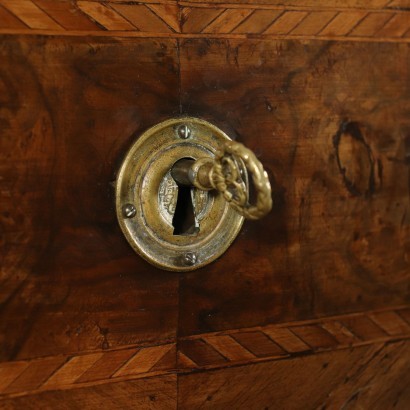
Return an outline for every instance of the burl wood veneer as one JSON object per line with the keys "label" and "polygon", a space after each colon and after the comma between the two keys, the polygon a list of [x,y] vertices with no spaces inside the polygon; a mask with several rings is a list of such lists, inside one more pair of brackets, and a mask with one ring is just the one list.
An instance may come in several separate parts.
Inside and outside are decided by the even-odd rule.
{"label": "burl wood veneer", "polygon": [[[208,1],[101,1],[0,0],[0,409],[150,408],[155,409],[237,408],[242,409],[409,408],[410,404],[410,70],[410,5],[407,0],[279,1],[272,0]],[[163,120],[178,115],[194,115],[212,122],[252,149],[267,168],[273,183],[274,210],[264,220],[246,223],[239,237],[224,256],[204,269],[184,274],[163,272],[146,263],[131,250],[116,223],[112,185],[125,152],[142,131]]]}

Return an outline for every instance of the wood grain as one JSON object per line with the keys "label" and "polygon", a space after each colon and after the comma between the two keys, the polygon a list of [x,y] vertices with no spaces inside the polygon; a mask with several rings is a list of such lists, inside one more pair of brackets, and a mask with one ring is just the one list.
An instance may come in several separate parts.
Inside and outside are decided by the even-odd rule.
{"label": "wood grain", "polygon": [[178,277],[152,268],[135,255],[124,239],[117,225],[114,207],[112,182],[121,160],[135,135],[160,120],[174,115],[179,110],[176,42],[168,40],[121,41],[115,38],[90,43],[89,39],[71,39],[68,43],[52,38],[3,37],[0,48],[1,129],[0,150],[0,255],[1,265],[0,288],[0,360],[16,360],[134,344],[145,344],[176,340],[178,296]]}
{"label": "wood grain", "polygon": [[[333,2],[338,6],[344,8],[362,8],[367,7],[372,9],[376,9],[392,7],[406,7],[408,4],[408,0],[340,0],[342,1]],[[197,4],[206,3],[214,5],[225,4],[235,4],[264,5],[279,6],[283,5],[283,0],[209,0],[205,2],[202,0],[181,0],[180,3],[193,4]],[[332,7],[332,4],[325,0],[291,0],[286,2],[287,6],[300,7]]]}
{"label": "wood grain", "polygon": [[176,384],[176,375],[165,376],[126,381],[108,384],[85,387],[73,390],[66,390],[45,392],[34,395],[1,400],[0,407],[5,410],[23,409],[60,409],[64,410],[81,409],[96,409],[100,408],[109,409],[172,409],[177,409]]}
{"label": "wood grain", "polygon": [[311,356],[300,357],[284,360],[179,376],[178,386],[179,408],[184,409],[202,408],[211,409],[224,409],[228,408],[243,409],[314,409],[319,408],[346,409],[371,408],[377,410],[389,408],[406,409],[410,401],[410,392],[408,388],[408,371],[410,364],[410,344],[402,342],[386,345],[382,344],[348,350],[329,352]]}
{"label": "wood grain", "polygon": [[80,8],[76,6],[76,3],[64,1],[44,0],[34,0],[34,3],[46,14],[67,31],[73,30],[92,31],[99,31],[103,28],[97,24],[88,16],[83,13]]}
{"label": "wood grain", "polygon": [[19,19],[25,23],[29,27],[33,29],[58,30],[63,30],[63,28],[55,21],[40,9],[36,4],[29,0],[21,0],[17,2],[10,0],[0,0],[0,5],[7,10],[15,15]]}
{"label": "wood grain", "polygon": [[0,362],[0,397],[15,397],[52,390],[75,389],[96,384],[106,384],[172,373],[188,373],[200,370],[228,367],[267,361],[281,360],[294,356],[319,354],[326,351],[356,348],[365,345],[372,345],[410,339],[410,324],[404,318],[408,308],[403,307],[394,309],[359,313],[300,322],[296,322],[197,335],[178,339],[177,343],[170,343],[147,346],[122,346],[121,348],[78,353],[69,355],[58,355],[21,361]]}
{"label": "wood grain", "polygon": [[[410,82],[408,67],[410,56],[408,45],[358,43],[239,40],[184,40],[180,46],[183,113],[202,116],[220,126],[229,134],[251,148],[266,166],[274,183],[274,211],[263,220],[246,224],[239,238],[220,261],[209,266],[204,273],[188,273],[181,278],[179,331],[184,335],[319,317],[405,303],[409,297],[410,247],[409,170],[408,166],[410,125],[408,119],[410,97],[403,85]],[[372,65],[363,64],[363,55]]]}
{"label": "wood grain", "polygon": [[[410,172],[409,71],[410,13],[408,0],[280,1],[276,0],[104,1],[0,0],[0,189],[0,408],[268,408],[410,408],[409,377]],[[266,166],[274,186],[274,210],[265,220],[246,224],[239,238],[222,258],[203,270],[181,276],[159,271],[136,256],[123,238],[116,221],[112,185],[124,154],[136,137],[151,125],[184,113],[208,119],[251,148]]]}
{"label": "wood grain", "polygon": [[295,355],[319,353],[328,350],[335,350],[395,340],[408,339],[410,335],[410,324],[401,317],[401,312],[405,312],[405,307],[401,309],[346,315],[278,325],[272,325],[190,336],[178,339],[178,349],[179,363],[178,367],[185,370],[209,369],[268,360],[278,360]]}
{"label": "wood grain", "polygon": [[81,0],[74,2],[67,0],[54,1],[50,0],[21,0],[17,2],[9,0],[0,0],[0,32],[41,34],[80,35],[86,33],[95,36],[107,36],[107,31],[114,32],[116,36],[159,36],[183,38],[206,34],[208,36],[223,36],[274,38],[331,38],[347,41],[385,41],[408,42],[410,27],[410,13],[407,7],[380,0],[362,2],[350,0],[329,3],[298,1],[284,4],[274,1],[257,2],[245,1],[241,3],[231,2],[199,2],[153,1],[137,2]]}

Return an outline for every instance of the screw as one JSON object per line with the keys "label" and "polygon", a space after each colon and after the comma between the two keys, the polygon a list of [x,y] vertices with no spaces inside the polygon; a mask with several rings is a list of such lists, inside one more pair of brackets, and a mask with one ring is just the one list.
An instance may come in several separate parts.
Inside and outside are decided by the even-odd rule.
{"label": "screw", "polygon": [[195,265],[197,261],[197,257],[196,253],[192,252],[186,252],[183,256],[182,260],[183,264],[187,266],[191,266]]}
{"label": "screw", "polygon": [[191,130],[190,129],[187,125],[183,124],[184,125],[180,125],[177,130],[178,135],[181,139],[185,139],[189,138],[191,134]]}
{"label": "screw", "polygon": [[136,209],[134,205],[131,204],[127,204],[122,207],[123,216],[127,218],[133,218],[136,214]]}

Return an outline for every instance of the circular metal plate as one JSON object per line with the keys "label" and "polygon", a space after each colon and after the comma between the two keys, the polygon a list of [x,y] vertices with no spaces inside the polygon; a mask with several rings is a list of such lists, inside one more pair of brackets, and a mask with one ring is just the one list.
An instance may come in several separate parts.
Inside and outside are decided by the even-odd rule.
{"label": "circular metal plate", "polygon": [[[231,208],[221,195],[213,191],[202,191],[192,187],[191,195],[195,217],[195,233],[180,235],[174,235],[173,219],[178,195],[178,186],[173,179],[170,172],[173,165],[182,158],[192,158],[213,157],[220,146],[230,138],[218,128],[206,121],[190,117],[185,117],[162,122],[143,133],[130,149],[123,162],[116,183],[116,211],[120,226],[129,243],[138,254],[157,267],[173,271],[187,271],[199,268],[213,261],[225,252],[240,231],[244,218]],[[181,132],[181,127],[187,127],[190,132]]]}

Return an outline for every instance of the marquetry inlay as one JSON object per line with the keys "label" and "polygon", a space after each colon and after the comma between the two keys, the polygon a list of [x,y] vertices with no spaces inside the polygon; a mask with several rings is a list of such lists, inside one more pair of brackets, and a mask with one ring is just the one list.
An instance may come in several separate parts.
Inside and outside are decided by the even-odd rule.
{"label": "marquetry inlay", "polygon": [[345,315],[306,321],[203,334],[181,338],[176,342],[153,346],[126,346],[120,349],[105,350],[0,363],[0,395],[12,396],[41,391],[72,388],[102,383],[106,383],[177,372],[189,372],[194,370],[219,368],[290,358],[297,356],[379,343],[383,343],[410,338],[410,308],[402,307],[394,309]]}
{"label": "marquetry inlay", "polygon": [[114,0],[106,1],[85,0],[71,1],[33,0],[0,0],[0,32],[15,32],[67,35],[79,35],[84,33],[101,36],[114,32],[122,36],[142,36],[189,37],[193,36],[241,38],[254,37],[269,38],[274,37],[327,39],[332,38],[345,41],[410,41],[410,12],[406,1],[382,1],[376,0],[365,2],[351,0],[345,1],[343,7],[326,2],[296,1],[283,3],[273,0],[228,2],[172,1],[158,0],[135,2]]}

